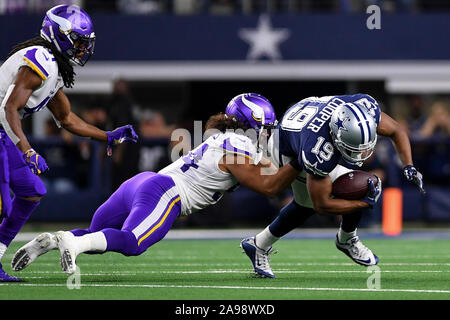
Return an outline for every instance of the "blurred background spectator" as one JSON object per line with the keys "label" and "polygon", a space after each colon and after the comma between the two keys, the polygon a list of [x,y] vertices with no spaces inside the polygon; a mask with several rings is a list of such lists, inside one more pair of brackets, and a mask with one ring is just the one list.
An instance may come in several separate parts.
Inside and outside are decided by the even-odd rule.
{"label": "blurred background spectator", "polygon": [[110,0],[27,0],[0,0],[0,14],[31,13],[42,13],[52,6],[59,4],[75,4],[85,8],[90,12],[119,12],[123,14],[137,14],[142,15],[166,13],[171,13],[183,15],[190,14],[207,13],[220,15],[257,13],[261,12],[282,13],[334,12],[357,13],[365,12],[367,7],[371,5],[377,5],[385,12],[438,12],[450,10],[450,3],[446,0]]}
{"label": "blurred background spectator", "polygon": [[[268,97],[274,105],[279,119],[291,104],[306,97],[363,92],[372,95],[379,101],[381,108],[406,129],[411,139],[415,166],[424,174],[428,195],[422,199],[404,179],[400,162],[390,141],[380,138],[375,153],[362,169],[374,172],[382,179],[384,188],[397,187],[404,191],[404,217],[406,221],[450,221],[450,206],[446,200],[450,198],[450,90],[437,89],[396,91],[390,90],[388,76],[361,72],[352,79],[344,71],[327,78],[317,61],[329,63],[341,71],[340,64],[354,59],[356,68],[365,69],[358,64],[386,59],[385,52],[402,41],[408,49],[400,52],[415,52],[422,42],[433,36],[438,30],[425,29],[435,17],[432,13],[450,14],[450,1],[444,0],[114,0],[0,0],[0,23],[4,21],[2,40],[9,44],[35,35],[22,30],[25,26],[10,29],[11,17],[33,21],[33,33],[42,20],[42,14],[54,5],[64,3],[80,5],[93,16],[98,38],[95,57],[78,74],[74,90],[67,90],[74,112],[88,122],[106,130],[129,124],[134,126],[140,137],[138,144],[123,144],[114,148],[112,158],[106,157],[105,144],[76,137],[57,127],[50,114],[31,117],[23,122],[24,129],[32,135],[33,145],[47,160],[50,170],[43,178],[49,191],[33,219],[44,221],[55,219],[88,220],[96,206],[125,180],[142,171],[157,171],[172,162],[171,153],[178,141],[171,141],[172,131],[177,128],[187,129],[193,136],[195,131],[194,120],[205,122],[210,115],[222,111],[232,97],[243,92],[258,92]],[[203,210],[204,214],[181,218],[177,226],[231,226],[235,224],[254,226],[267,224],[292,198],[292,193],[288,190],[275,199],[267,199],[242,187],[233,193],[225,195],[220,205]],[[419,32],[429,35],[398,33],[394,45],[373,46],[363,22],[359,35],[346,33],[340,29],[364,16],[369,5],[378,5],[386,16],[398,18],[403,29],[415,25],[408,18],[420,16],[425,20]],[[289,29],[290,37],[278,46],[284,57],[273,64],[266,60],[249,62],[245,60],[250,46],[237,36],[242,28],[256,29],[259,15],[267,13],[277,17],[265,32],[269,33],[280,28]],[[124,25],[109,25],[110,20],[129,23],[136,19],[139,26],[150,21],[160,28],[136,29],[117,39]],[[341,41],[354,36],[364,39],[345,53],[354,54],[350,57],[340,55],[342,50],[327,50],[341,45]],[[336,226],[336,218],[313,216],[306,226]],[[304,57],[294,56],[305,52],[309,55],[302,68],[290,70],[289,76],[277,77],[279,70],[293,66]],[[450,59],[445,50],[429,51],[431,61],[440,66]],[[382,207],[380,202],[374,212],[366,215],[365,226],[380,224]],[[307,38],[310,32],[315,37],[331,27],[343,32],[325,41]],[[405,62],[402,55],[393,57],[386,73]],[[315,51],[308,46],[310,42],[327,44],[324,49]],[[296,22],[303,18],[308,21],[308,28],[296,28]],[[246,70],[244,74],[233,68],[235,63]],[[401,76],[416,70],[413,63]],[[208,43],[220,38],[221,47]],[[432,43],[446,43],[446,35]],[[165,37],[165,31],[183,37]],[[196,147],[193,139],[181,143]],[[445,30],[448,25],[443,21],[438,27]],[[327,24],[322,25],[321,17],[328,17]],[[318,77],[311,70],[315,67],[320,70]],[[387,29],[397,26],[391,19]],[[208,51],[206,58],[195,54]],[[96,67],[88,77],[83,73]],[[65,216],[57,211],[65,206]],[[171,56],[172,52],[181,52],[181,56]],[[128,68],[136,70],[136,74],[128,73]],[[230,59],[224,54],[232,51]],[[195,70],[194,76],[185,75]],[[413,55],[408,59],[420,60]],[[137,65],[148,69],[132,68]],[[431,76],[439,70],[432,69]],[[331,59],[323,57],[334,54]]]}

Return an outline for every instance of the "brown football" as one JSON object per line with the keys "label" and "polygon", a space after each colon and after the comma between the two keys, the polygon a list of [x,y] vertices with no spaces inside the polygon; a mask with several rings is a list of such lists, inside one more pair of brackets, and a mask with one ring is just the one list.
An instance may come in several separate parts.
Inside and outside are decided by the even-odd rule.
{"label": "brown football", "polygon": [[368,179],[371,177],[375,185],[377,182],[377,177],[371,173],[359,170],[355,170],[347,173],[339,177],[333,182],[332,187],[332,193],[334,197],[349,200],[358,200],[362,198],[367,194],[368,190]]}

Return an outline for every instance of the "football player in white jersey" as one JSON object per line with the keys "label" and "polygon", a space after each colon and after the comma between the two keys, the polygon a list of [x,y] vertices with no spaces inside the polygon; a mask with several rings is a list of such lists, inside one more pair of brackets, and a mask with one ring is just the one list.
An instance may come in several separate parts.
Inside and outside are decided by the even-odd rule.
{"label": "football player in white jersey", "polygon": [[[287,164],[278,170],[269,162],[262,165],[258,148],[258,137],[275,125],[276,121],[275,113],[270,103],[262,95],[252,94],[240,94],[230,101],[225,114],[221,113],[211,117],[206,124],[206,130],[215,133],[185,156],[158,172],[143,172],[124,182],[95,213],[88,229],[77,229],[65,232],[60,231],[55,234],[44,233],[18,250],[13,258],[12,268],[17,271],[24,269],[39,256],[53,249],[59,248],[61,255],[61,266],[65,272],[70,274],[76,271],[76,256],[83,252],[98,253],[113,251],[128,256],[139,255],[165,236],[178,216],[190,214],[218,202],[225,192],[232,192],[241,184],[266,196],[273,196],[290,185],[299,172],[293,167],[299,164]],[[242,133],[254,132],[255,140]]]}
{"label": "football player in white jersey", "polygon": [[[108,154],[111,155],[111,146],[126,141],[136,142],[137,136],[130,125],[118,128],[113,131],[106,132],[87,123],[71,112],[69,100],[63,91],[63,87],[72,87],[74,83],[74,65],[84,66],[94,52],[95,34],[91,20],[85,11],[76,6],[59,5],[48,10],[43,21],[39,36],[19,44],[13,48],[0,68],[0,152],[2,156],[0,167],[1,213],[2,222],[0,226],[0,260],[9,245],[46,193],[45,186],[38,176],[48,169],[45,159],[32,148],[22,129],[21,120],[25,117],[48,107],[58,125],[76,135],[108,142]],[[20,279],[7,275],[0,264],[0,281],[20,281]],[[10,187],[14,194],[12,201],[9,193]]]}

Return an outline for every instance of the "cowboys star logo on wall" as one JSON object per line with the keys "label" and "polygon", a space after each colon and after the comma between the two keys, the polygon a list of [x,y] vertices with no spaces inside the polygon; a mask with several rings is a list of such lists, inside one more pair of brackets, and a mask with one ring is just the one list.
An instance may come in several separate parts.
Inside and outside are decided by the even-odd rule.
{"label": "cowboys star logo on wall", "polygon": [[273,29],[269,15],[261,15],[258,20],[258,24],[256,29],[252,29],[244,28],[240,29],[238,35],[241,39],[249,44],[249,50],[247,54],[247,59],[254,61],[260,58],[265,57],[271,60],[280,60],[282,57],[279,47],[280,44],[288,39],[290,35],[290,31],[285,28],[281,28]]}

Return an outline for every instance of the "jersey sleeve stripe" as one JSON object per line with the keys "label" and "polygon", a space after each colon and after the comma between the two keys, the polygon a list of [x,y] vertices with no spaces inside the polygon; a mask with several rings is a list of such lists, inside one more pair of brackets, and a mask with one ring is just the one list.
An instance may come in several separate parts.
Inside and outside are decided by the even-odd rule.
{"label": "jersey sleeve stripe", "polygon": [[35,56],[36,54],[37,48],[33,48],[35,49],[29,50],[27,51],[23,58],[29,65],[43,80],[47,80],[47,79],[49,75],[48,73],[45,69],[39,62],[36,58]]}

